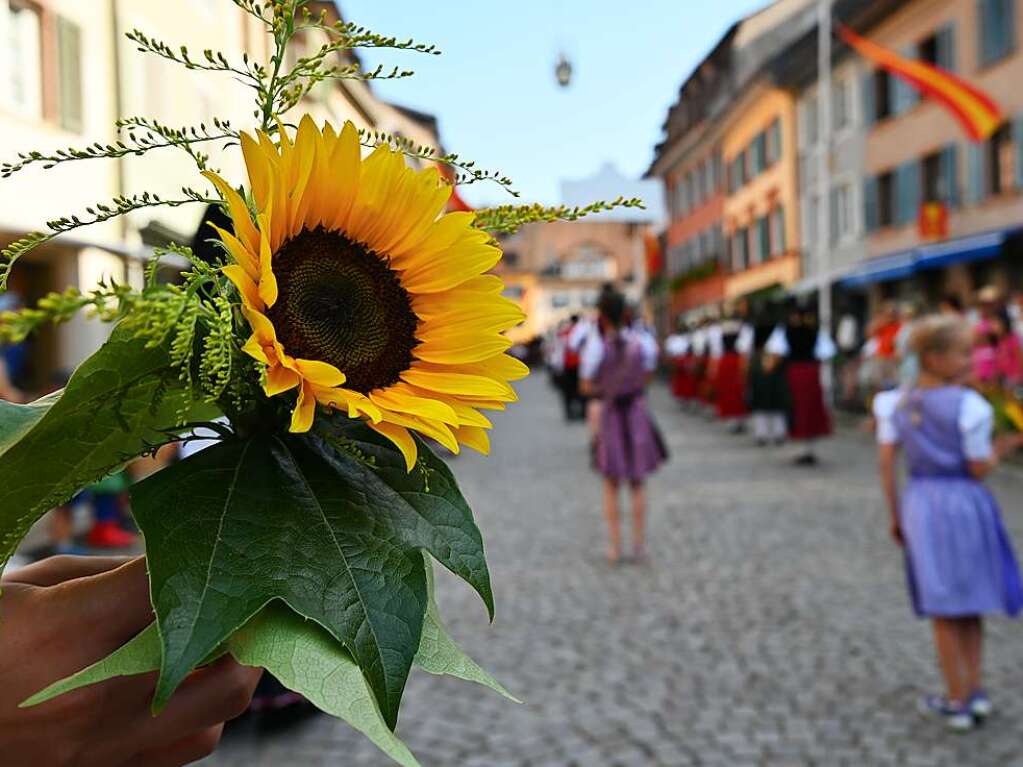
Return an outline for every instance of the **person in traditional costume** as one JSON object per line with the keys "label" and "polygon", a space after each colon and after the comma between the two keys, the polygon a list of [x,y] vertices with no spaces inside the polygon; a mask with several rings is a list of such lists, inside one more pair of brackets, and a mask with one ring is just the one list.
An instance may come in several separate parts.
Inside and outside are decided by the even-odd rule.
{"label": "person in traditional costume", "polygon": [[665,353],[672,367],[671,389],[674,396],[683,406],[688,407],[695,398],[697,391],[697,386],[693,371],[692,335],[688,328],[680,322],[678,331],[669,336],[665,342]]}
{"label": "person in traditional costume", "polygon": [[[935,644],[946,687],[944,695],[923,698],[920,708],[941,718],[950,729],[967,730],[991,714],[994,707],[984,691],[981,672],[984,615],[997,612],[1017,616],[1023,606],[1023,588],[1012,544],[1002,521],[998,503],[981,480],[997,465],[1000,454],[1019,448],[1023,434],[992,440],[994,418],[992,406],[977,392],[963,385],[971,374],[971,327],[959,318],[942,316],[922,320],[914,331],[913,344],[920,361],[920,371],[914,386],[879,394],[874,401],[881,482],[889,507],[892,536],[904,548],[910,596],[916,615],[932,619]],[[897,485],[896,458],[900,447],[906,456],[909,478],[900,496]]]}
{"label": "person in traditional costume", "polygon": [[713,326],[710,341],[715,398],[715,406],[718,417],[727,424],[734,434],[743,431],[748,410],[746,395],[746,360],[752,348],[752,328],[739,317],[733,314]]}
{"label": "person in traditional costume", "polygon": [[785,442],[788,430],[788,414],[791,403],[783,357],[772,353],[766,347],[775,327],[774,322],[761,320],[753,325],[753,349],[750,356],[748,380],[748,399],[754,438],[759,446],[780,445]]}
{"label": "person in traditional costume", "polygon": [[609,534],[607,556],[610,564],[618,564],[622,555],[619,502],[619,490],[623,481],[629,484],[632,507],[632,541],[634,558],[641,561],[645,555],[645,479],[667,458],[667,452],[646,403],[645,388],[656,367],[657,361],[656,347],[652,348],[644,334],[625,325],[625,300],[618,292],[607,292],[601,295],[599,307],[601,332],[600,343],[590,342],[584,347],[580,369],[584,392],[600,400],[601,406],[595,456],[597,469],[603,476],[604,512]]}
{"label": "person in traditional costume", "polygon": [[827,331],[818,327],[816,314],[796,307],[790,312],[787,322],[774,331],[765,348],[768,352],[784,359],[787,383],[790,396],[789,437],[800,445],[800,451],[795,460],[796,465],[811,466],[818,464],[814,448],[817,440],[832,433],[831,417],[824,400],[824,392],[821,380],[821,363],[835,357],[836,348]]}

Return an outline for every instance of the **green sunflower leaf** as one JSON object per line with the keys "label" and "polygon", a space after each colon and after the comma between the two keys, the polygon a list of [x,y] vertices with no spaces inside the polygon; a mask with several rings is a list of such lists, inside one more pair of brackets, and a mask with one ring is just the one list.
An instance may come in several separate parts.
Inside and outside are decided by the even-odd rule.
{"label": "green sunflower leaf", "polygon": [[349,650],[365,674],[389,726],[393,728],[406,679],[420,639],[427,598],[426,579],[419,550],[432,543],[405,502],[358,460],[323,451],[309,438],[260,436],[250,439],[223,442],[149,477],[132,488],[132,509],[146,540],[152,596],[165,655],[153,702],[156,710],[164,705],[176,687],[201,660],[275,598],[283,601],[299,614],[317,622]]}
{"label": "green sunflower leaf", "polygon": [[303,695],[321,710],[342,719],[364,735],[393,760],[404,767],[418,767],[418,763],[404,743],[395,736],[384,719],[362,672],[351,656],[333,637],[314,621],[305,620],[281,603],[275,602],[265,608],[243,628],[234,634],[227,643],[231,653],[241,664],[264,667],[286,687]]}
{"label": "green sunflower leaf", "polygon": [[434,595],[434,582],[431,561],[424,556],[429,592],[429,601],[422,632],[420,646],[415,659],[415,665],[432,674],[452,676],[487,687],[513,702],[522,703],[462,650],[452,638],[443,624]]}
{"label": "green sunflower leaf", "polygon": [[155,671],[160,666],[160,642],[156,624],[154,623],[105,658],[73,674],[50,685],[21,703],[20,707],[25,708],[41,704],[59,696],[90,685],[99,683],[119,676],[130,676]]}
{"label": "green sunflower leaf", "polygon": [[413,472],[407,472],[404,458],[386,438],[371,429],[361,421],[335,415],[325,426],[318,427],[322,440],[339,452],[369,464],[381,480],[404,500],[420,519],[417,525],[432,542],[427,547],[435,558],[476,590],[486,605],[490,619],[494,619],[494,603],[490,577],[481,535],[469,506],[462,494],[450,469],[422,440],[416,437],[419,459]]}
{"label": "green sunflower leaf", "polygon": [[168,352],[162,347],[148,347],[118,326],[108,341],[78,368],[62,392],[23,406],[0,401],[0,486],[3,490],[3,501],[0,505],[0,565],[6,562],[32,524],[45,512],[72,497],[75,493],[166,438],[162,431],[176,425],[176,416],[187,404],[187,393],[169,371]]}

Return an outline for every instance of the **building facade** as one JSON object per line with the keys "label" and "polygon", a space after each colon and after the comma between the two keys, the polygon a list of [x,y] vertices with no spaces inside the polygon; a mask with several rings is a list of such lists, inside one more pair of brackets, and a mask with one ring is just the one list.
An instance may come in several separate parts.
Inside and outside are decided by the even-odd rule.
{"label": "building facade", "polygon": [[[210,122],[215,115],[242,129],[252,128],[252,92],[221,74],[197,74],[155,56],[140,54],[124,34],[134,28],[175,48],[184,42],[194,54],[208,48],[238,59],[244,52],[257,61],[269,60],[269,39],[259,22],[231,3],[197,0],[158,4],[146,0],[0,0],[0,37],[9,47],[0,58],[0,140],[11,154],[29,150],[49,151],[117,141],[116,119],[142,115],[175,127]],[[201,204],[173,208],[149,208],[59,237],[20,260],[12,275],[3,306],[33,303],[48,292],[72,286],[87,292],[105,278],[140,285],[144,266],[156,246],[190,242],[203,213]],[[46,220],[83,211],[86,206],[146,190],[176,199],[183,184],[204,190],[208,185],[175,149],[162,149],[143,156],[66,164],[52,170],[30,168],[0,183],[0,247],[46,227]],[[350,119],[359,127],[397,133],[427,146],[439,147],[434,119],[380,101],[365,81],[328,81],[315,88],[297,109],[337,124]],[[31,340],[24,388],[41,390],[67,374],[104,341],[109,327],[79,316],[56,328],[44,330]],[[244,170],[237,147],[205,146],[212,163],[233,183],[243,182]],[[340,9],[332,2],[319,2],[331,21],[340,18]],[[311,37],[299,43],[309,49],[318,48],[322,41]]]}
{"label": "building facade", "polygon": [[[979,287],[992,283],[1006,290],[1023,288],[1023,274],[1018,263],[1023,254],[1023,95],[1019,87],[1023,74],[1023,3],[1019,0],[916,0],[902,5],[864,33],[874,42],[954,71],[993,97],[1005,115],[1005,122],[987,142],[971,143],[960,126],[942,106],[915,93],[880,71],[868,71],[863,78],[863,107],[868,128],[863,176],[863,197],[868,261],[844,281],[847,287],[867,290],[873,301],[893,297],[932,303],[946,293],[966,298]],[[927,206],[937,206],[942,218],[937,231],[922,229],[921,219]]]}

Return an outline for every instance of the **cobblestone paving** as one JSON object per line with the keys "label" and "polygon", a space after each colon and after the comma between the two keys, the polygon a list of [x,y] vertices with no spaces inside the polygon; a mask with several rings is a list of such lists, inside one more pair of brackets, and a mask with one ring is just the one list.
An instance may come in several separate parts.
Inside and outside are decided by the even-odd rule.
{"label": "cobblestone paving", "polygon": [[[873,473],[873,453],[865,436],[850,433],[822,447],[819,470],[790,468],[787,453],[764,451],[702,419],[681,413],[660,389],[653,394],[658,416],[673,451],[673,460],[650,484],[650,564],[613,569],[604,564],[598,481],[587,471],[584,426],[563,424],[554,396],[539,375],[523,384],[521,405],[497,419],[491,459],[466,455],[455,459],[455,469],[484,530],[497,593],[498,619],[491,627],[476,597],[451,577],[441,582],[441,606],[454,637],[527,703],[518,707],[476,686],[420,674],[411,678],[399,731],[426,767],[632,767],[799,765],[1023,767],[1023,630],[1000,618],[989,625],[988,685],[1000,712],[984,729],[961,737],[948,734],[915,712],[917,696],[939,688],[927,624],[910,616],[899,554],[887,538],[885,517]],[[321,765],[364,767],[389,764],[344,724],[320,717],[283,737],[231,739],[206,767]],[[1015,539],[1023,546],[1023,480],[1009,472],[994,483]]]}

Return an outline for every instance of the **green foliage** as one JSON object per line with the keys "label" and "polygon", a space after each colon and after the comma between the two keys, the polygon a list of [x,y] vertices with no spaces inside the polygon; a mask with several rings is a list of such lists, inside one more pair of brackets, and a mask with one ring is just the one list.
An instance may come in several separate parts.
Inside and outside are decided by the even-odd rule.
{"label": "green foliage", "polygon": [[63,393],[25,406],[0,401],[0,485],[3,489],[3,502],[0,506],[0,565],[8,559],[32,523],[48,510],[68,500],[73,494],[134,458],[167,441],[169,432],[179,425],[178,414],[187,410],[191,395],[168,378],[169,355],[166,347],[141,344],[120,325],[107,343],[75,372]]}
{"label": "green foliage", "polygon": [[719,267],[717,261],[709,261],[693,267],[686,271],[672,278],[669,285],[672,291],[678,291],[689,285],[706,279],[718,273]]}
{"label": "green foliage", "polygon": [[351,653],[361,667],[389,725],[393,726],[407,675],[419,643],[429,595],[419,550],[424,550],[489,596],[489,582],[481,544],[472,552],[467,541],[479,540],[474,522],[458,506],[457,487],[449,487],[447,504],[424,503],[407,485],[392,489],[387,475],[316,437],[255,435],[251,438],[225,441],[152,476],[132,488],[132,509],[147,542],[152,596],[164,649],[164,660],[153,703],[158,710],[190,671],[269,602],[279,598],[301,615],[320,624]]}

